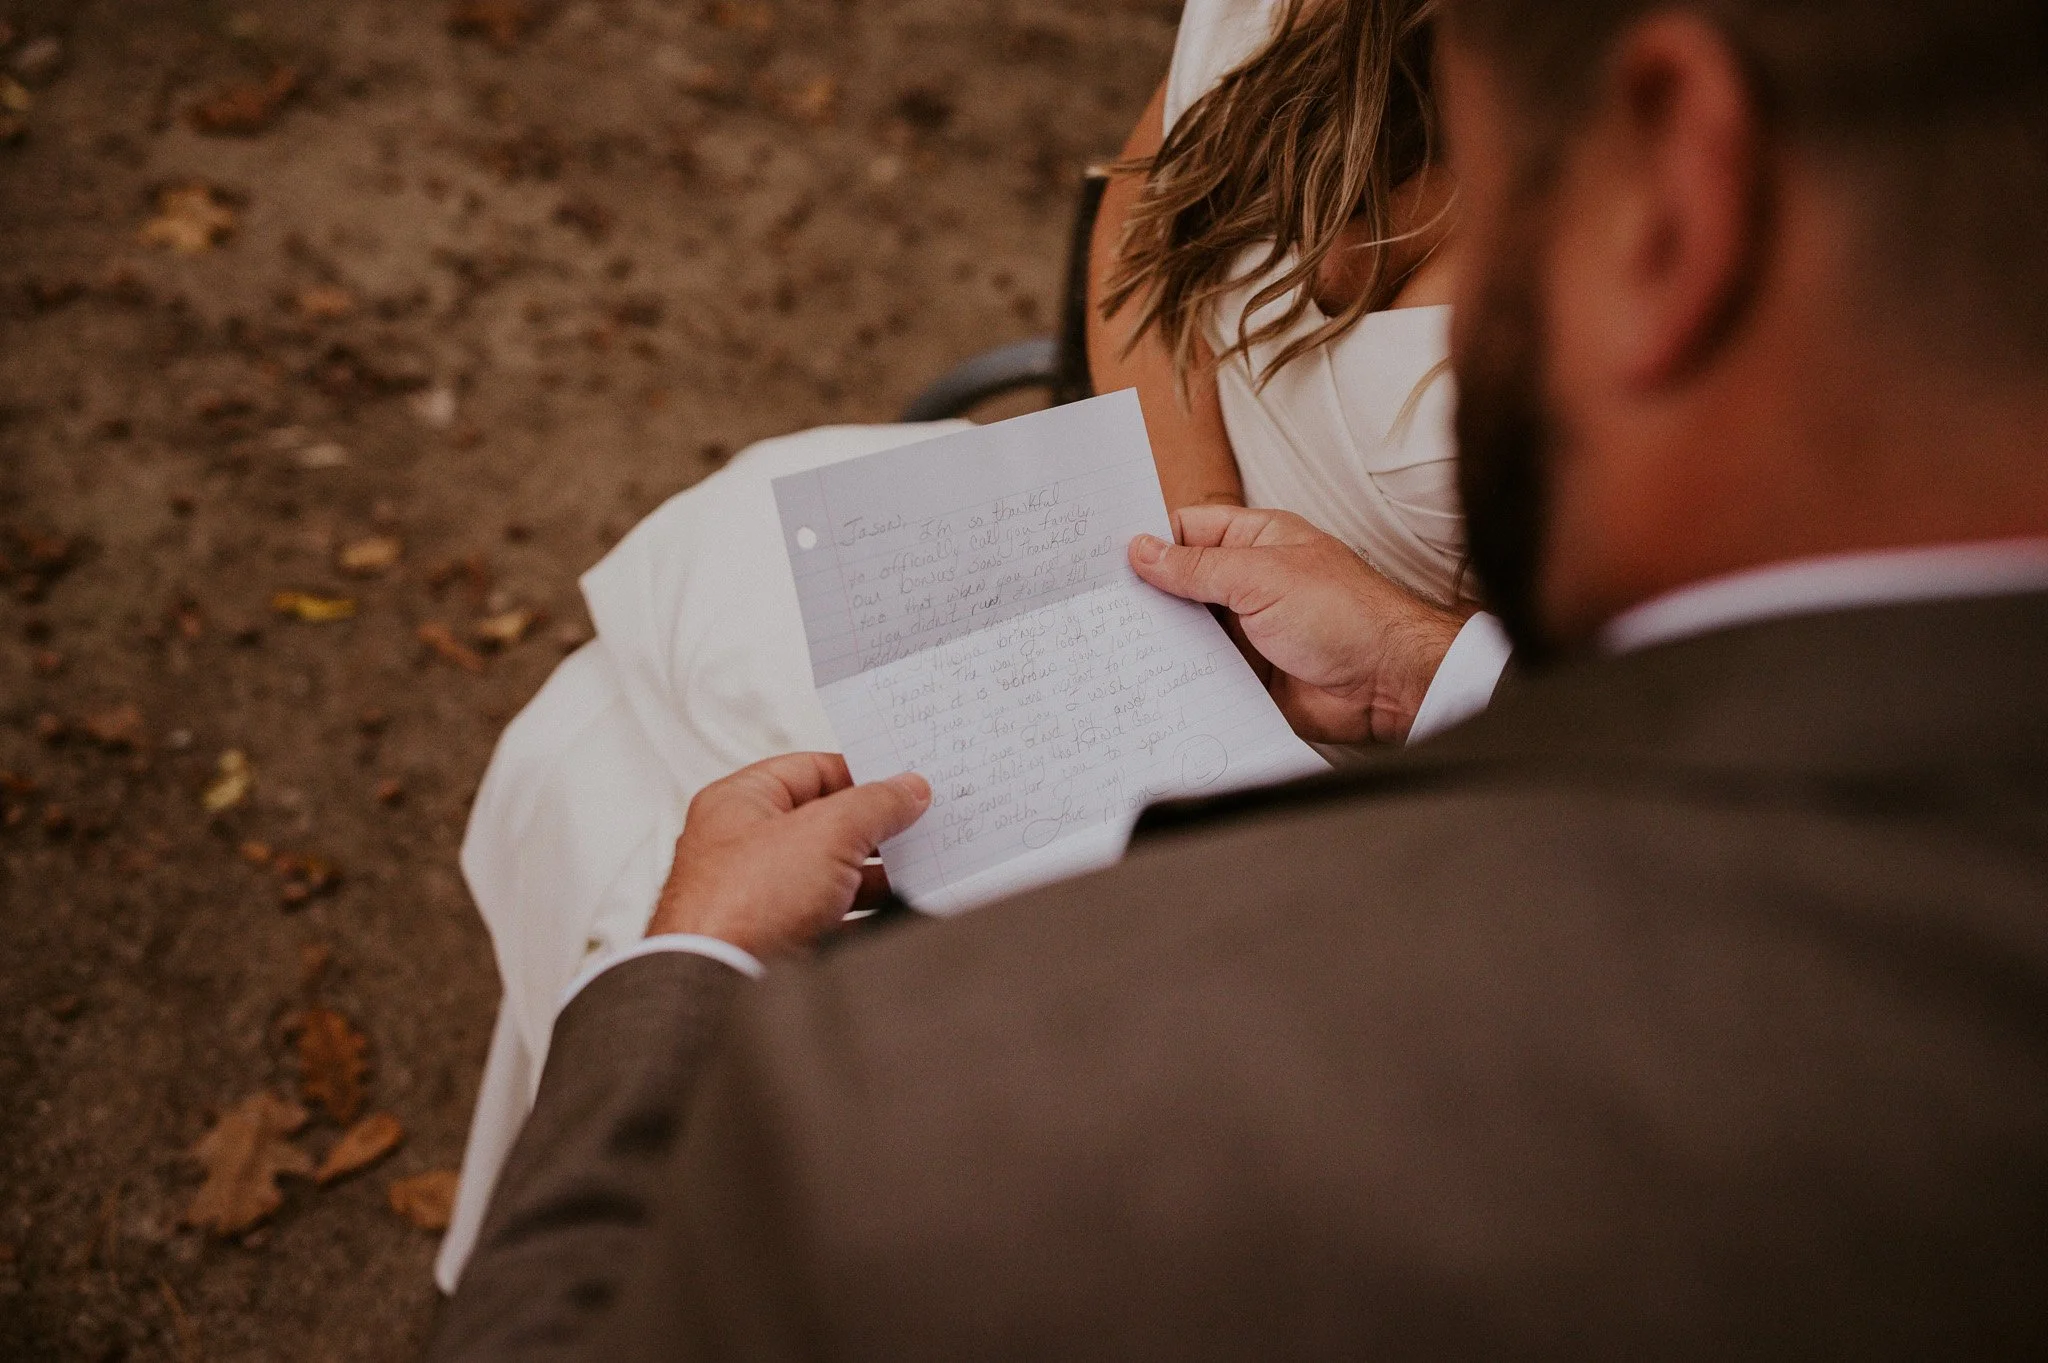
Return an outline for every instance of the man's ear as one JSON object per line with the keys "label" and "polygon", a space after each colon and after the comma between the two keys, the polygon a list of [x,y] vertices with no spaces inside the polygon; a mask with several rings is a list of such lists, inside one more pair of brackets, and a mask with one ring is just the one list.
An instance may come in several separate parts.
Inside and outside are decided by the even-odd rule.
{"label": "man's ear", "polygon": [[1708,361],[1730,327],[1739,321],[1765,255],[1767,191],[1762,119],[1753,87],[1739,55],[1719,30],[1695,16],[1667,13],[1648,18],[1622,35],[1606,68],[1595,118],[1596,176],[1608,201],[1595,258],[1583,262],[1606,279],[1584,281],[1606,297],[1600,313],[1615,377],[1626,386],[1655,389]]}

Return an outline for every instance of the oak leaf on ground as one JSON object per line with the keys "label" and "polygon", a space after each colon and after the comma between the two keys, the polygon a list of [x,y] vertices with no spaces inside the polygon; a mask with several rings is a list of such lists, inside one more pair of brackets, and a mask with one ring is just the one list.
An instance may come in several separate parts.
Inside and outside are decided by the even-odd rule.
{"label": "oak leaf on ground", "polygon": [[333,893],[339,888],[342,878],[341,868],[331,861],[318,855],[282,852],[275,856],[271,864],[281,880],[280,898],[287,907],[298,907],[317,897]]}
{"label": "oak leaf on ground", "polygon": [[229,750],[221,754],[216,765],[216,776],[202,794],[202,805],[208,814],[220,814],[243,803],[247,799],[254,782],[254,771],[246,755],[239,750]]}
{"label": "oak leaf on ground", "polygon": [[403,1127],[395,1116],[382,1112],[370,1114],[346,1130],[329,1149],[316,1174],[317,1182],[324,1185],[364,1169],[396,1149],[404,1137]]}
{"label": "oak leaf on ground", "polygon": [[315,321],[336,321],[347,317],[354,312],[356,305],[354,297],[347,289],[334,285],[322,285],[306,288],[299,293],[296,302],[302,316]]}
{"label": "oak leaf on ground", "polygon": [[357,604],[353,599],[324,597],[296,591],[282,591],[273,595],[271,605],[275,613],[313,624],[331,623],[351,619],[357,612]]}
{"label": "oak leaf on ground", "polygon": [[144,245],[165,247],[179,254],[196,255],[205,252],[231,236],[238,225],[238,216],[211,187],[201,184],[188,184],[164,189],[158,197],[156,216],[145,222],[138,237]]}
{"label": "oak leaf on ground", "polygon": [[459,1180],[457,1172],[452,1170],[436,1170],[396,1181],[387,1190],[391,1209],[423,1230],[442,1231],[448,1227]]}
{"label": "oak leaf on ground", "polygon": [[103,746],[112,749],[131,749],[139,745],[143,739],[144,720],[140,709],[132,704],[124,704],[87,716],[81,726],[89,737]]}
{"label": "oak leaf on ground", "polygon": [[196,131],[218,135],[254,135],[268,127],[279,110],[300,88],[301,76],[295,67],[280,67],[268,80],[233,85],[221,89],[202,100],[189,111],[187,118]]}
{"label": "oak leaf on ground", "polygon": [[337,564],[343,572],[358,576],[374,576],[387,571],[396,565],[404,555],[403,541],[394,536],[385,535],[368,537],[352,541],[342,546],[337,555]]}
{"label": "oak leaf on ground", "polygon": [[305,1108],[266,1091],[257,1094],[225,1112],[214,1127],[192,1147],[191,1156],[207,1166],[207,1178],[182,1217],[183,1223],[229,1236],[249,1229],[278,1209],[284,1199],[276,1181],[283,1175],[306,1176],[314,1172],[311,1157],[289,1139],[308,1120]]}
{"label": "oak leaf on ground", "polygon": [[540,612],[524,608],[512,608],[486,617],[475,624],[474,636],[487,647],[497,649],[509,648],[519,643],[543,618]]}
{"label": "oak leaf on ground", "polygon": [[481,655],[458,639],[446,624],[439,622],[429,622],[418,627],[417,636],[421,643],[443,660],[466,671],[479,673],[485,670],[485,661]]}
{"label": "oak leaf on ground", "polygon": [[819,76],[795,88],[785,88],[764,80],[761,88],[767,103],[792,119],[818,126],[830,125],[835,119],[840,99],[838,83],[830,76]]}
{"label": "oak leaf on ground", "polygon": [[482,554],[472,554],[459,559],[452,559],[437,566],[428,575],[427,584],[438,599],[451,585],[459,584],[473,609],[484,610],[489,600],[494,575],[487,559]]}
{"label": "oak leaf on ground", "polygon": [[308,1101],[319,1104],[338,1124],[346,1125],[354,1121],[364,1099],[363,1081],[369,1067],[366,1058],[368,1041],[345,1016],[331,1009],[317,1007],[304,1010],[294,1021],[299,1060],[301,1093]]}

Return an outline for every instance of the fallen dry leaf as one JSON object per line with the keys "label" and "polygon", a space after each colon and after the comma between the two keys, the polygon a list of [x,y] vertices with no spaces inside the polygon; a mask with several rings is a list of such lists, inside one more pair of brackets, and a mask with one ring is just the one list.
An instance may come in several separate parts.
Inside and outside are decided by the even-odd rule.
{"label": "fallen dry leaf", "polygon": [[81,543],[75,537],[51,533],[41,533],[13,526],[6,534],[26,560],[30,573],[57,575],[71,565]]}
{"label": "fallen dry leaf", "polygon": [[738,0],[713,0],[705,9],[705,19],[715,27],[731,31],[741,31],[765,34],[774,28],[775,18],[773,10],[765,3],[742,3]]}
{"label": "fallen dry leaf", "polygon": [[285,907],[298,907],[316,897],[331,893],[339,887],[341,880],[340,867],[316,855],[284,853],[277,856],[273,864],[283,881],[280,892]]}
{"label": "fallen dry leaf", "polygon": [[355,310],[355,298],[346,288],[326,284],[301,290],[296,300],[297,307],[302,316],[314,321],[331,321],[346,318]]}
{"label": "fallen dry leaf", "polygon": [[459,397],[451,387],[436,386],[416,394],[409,404],[413,412],[425,425],[438,430],[445,430],[453,425],[459,412]]}
{"label": "fallen dry leaf", "polygon": [[386,572],[401,560],[404,550],[403,542],[395,536],[373,536],[346,543],[338,552],[337,563],[343,572],[358,576],[373,576]]}
{"label": "fallen dry leaf", "polygon": [[197,104],[188,112],[188,121],[197,131],[219,135],[255,135],[268,127],[281,107],[300,87],[300,73],[295,67],[280,67],[267,81],[239,84],[220,89]]}
{"label": "fallen dry leaf", "polygon": [[478,673],[485,671],[485,662],[481,655],[457,639],[447,625],[439,622],[430,622],[420,626],[417,632],[418,639],[444,661],[468,671]]}
{"label": "fallen dry leaf", "polygon": [[616,221],[615,215],[602,204],[586,195],[575,195],[563,200],[556,208],[553,216],[556,223],[580,231],[592,244],[601,244],[609,238]]}
{"label": "fallen dry leaf", "polygon": [[[87,286],[76,278],[45,279],[32,276],[23,281],[23,291],[31,306],[39,312],[56,310],[83,296]],[[101,438],[113,440],[127,439],[132,433],[132,425],[125,417],[104,418],[96,427],[96,432]]]}
{"label": "fallen dry leaf", "polygon": [[436,1170],[396,1181],[389,1186],[388,1197],[391,1209],[424,1231],[444,1231],[448,1228],[459,1180],[458,1172],[451,1170]]}
{"label": "fallen dry leaf", "polygon": [[351,598],[329,598],[296,591],[277,592],[272,598],[271,607],[275,613],[297,619],[306,623],[331,623],[353,618],[357,611],[357,603]]}
{"label": "fallen dry leaf", "polygon": [[437,597],[452,584],[460,582],[473,609],[483,609],[490,594],[493,576],[488,560],[481,554],[473,554],[460,559],[446,561],[432,570],[428,576],[428,585]]}
{"label": "fallen dry leaf", "polygon": [[183,1223],[227,1236],[249,1229],[276,1210],[283,1200],[276,1180],[282,1175],[309,1176],[314,1170],[310,1156],[287,1138],[302,1128],[308,1115],[302,1106],[263,1091],[228,1110],[189,1153],[207,1167],[207,1177],[182,1218]]}
{"label": "fallen dry leaf", "polygon": [[345,1131],[329,1150],[315,1177],[317,1182],[324,1185],[368,1167],[398,1147],[404,1136],[403,1128],[396,1117],[386,1113],[373,1113]]}
{"label": "fallen dry leaf", "polygon": [[66,54],[63,42],[54,36],[45,36],[27,43],[13,55],[10,63],[15,74],[32,85],[41,85],[55,75],[65,62]]}
{"label": "fallen dry leaf", "polygon": [[209,187],[201,183],[165,188],[158,196],[157,215],[144,224],[138,236],[143,244],[167,248],[179,254],[194,255],[203,253],[230,237],[238,225],[238,215]]}
{"label": "fallen dry leaf", "polygon": [[306,1010],[294,1020],[300,1066],[300,1089],[306,1100],[318,1103],[336,1122],[345,1125],[353,1121],[362,1104],[368,1040],[341,1014],[331,1009],[317,1007]]}
{"label": "fallen dry leaf", "polygon": [[531,609],[513,608],[491,615],[479,621],[474,627],[475,637],[486,646],[494,648],[509,648],[521,642],[541,618],[539,613]]}
{"label": "fallen dry leaf", "polygon": [[110,749],[131,749],[142,743],[144,719],[139,709],[133,704],[123,704],[87,717],[80,725],[91,739]]}
{"label": "fallen dry leaf", "polygon": [[202,794],[202,805],[209,814],[220,814],[243,803],[247,798],[253,785],[254,772],[245,754],[239,750],[227,750],[217,761],[215,778]]}
{"label": "fallen dry leaf", "polygon": [[835,118],[839,101],[839,85],[831,76],[820,76],[793,90],[773,90],[769,101],[784,114],[799,121],[818,126],[829,125]]}
{"label": "fallen dry leaf", "polygon": [[449,30],[456,35],[482,37],[501,51],[510,52],[533,30],[539,17],[536,6],[529,0],[458,0],[451,10],[448,21]]}

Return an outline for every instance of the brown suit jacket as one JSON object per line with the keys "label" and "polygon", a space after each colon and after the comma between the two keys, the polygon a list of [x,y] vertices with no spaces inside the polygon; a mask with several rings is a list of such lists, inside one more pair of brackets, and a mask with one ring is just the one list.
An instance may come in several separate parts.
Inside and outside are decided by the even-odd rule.
{"label": "brown suit jacket", "polygon": [[540,1094],[435,1352],[436,1359],[1630,1357],[2048,1355],[2048,596],[1858,611],[1754,626],[1532,678],[1464,729],[1356,774],[1160,814],[1120,867],[952,921],[904,927],[750,984],[718,964],[684,955],[639,960],[605,975],[563,1013]]}

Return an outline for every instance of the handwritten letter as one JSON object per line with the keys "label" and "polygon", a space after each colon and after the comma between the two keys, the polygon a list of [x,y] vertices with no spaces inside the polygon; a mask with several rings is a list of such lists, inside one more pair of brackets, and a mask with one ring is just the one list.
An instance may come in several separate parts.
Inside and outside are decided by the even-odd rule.
{"label": "handwritten letter", "polygon": [[1115,861],[1142,807],[1154,800],[1286,779],[1325,768],[1323,760],[1294,736],[1228,637],[1207,611],[1140,583],[1125,560],[1131,537],[1171,534],[1136,397],[1128,391],[782,478],[773,484],[807,634],[816,687],[858,781],[915,770],[932,782],[934,804],[917,826],[882,849],[893,887],[920,909],[943,914]]}

